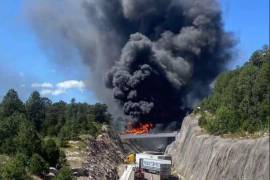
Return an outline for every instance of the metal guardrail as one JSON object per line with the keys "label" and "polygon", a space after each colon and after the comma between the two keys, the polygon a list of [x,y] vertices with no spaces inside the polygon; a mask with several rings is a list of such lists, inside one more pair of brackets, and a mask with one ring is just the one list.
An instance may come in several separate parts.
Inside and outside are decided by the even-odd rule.
{"label": "metal guardrail", "polygon": [[151,138],[175,138],[177,134],[177,131],[173,132],[164,133],[146,134],[132,134],[120,135],[120,137],[122,140],[129,139],[136,139]]}
{"label": "metal guardrail", "polygon": [[130,178],[134,179],[133,178],[129,176],[131,176],[133,167],[135,167],[135,165],[128,165],[122,176],[121,176],[119,180],[129,180]]}

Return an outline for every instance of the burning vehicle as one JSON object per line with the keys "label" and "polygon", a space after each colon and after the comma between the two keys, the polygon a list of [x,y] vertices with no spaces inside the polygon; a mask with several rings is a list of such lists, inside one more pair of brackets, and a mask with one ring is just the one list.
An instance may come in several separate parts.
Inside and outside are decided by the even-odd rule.
{"label": "burning vehicle", "polygon": [[149,133],[152,128],[154,128],[154,125],[151,123],[139,123],[139,124],[133,127],[133,126],[134,125],[130,124],[127,129],[124,133],[121,134],[145,134]]}

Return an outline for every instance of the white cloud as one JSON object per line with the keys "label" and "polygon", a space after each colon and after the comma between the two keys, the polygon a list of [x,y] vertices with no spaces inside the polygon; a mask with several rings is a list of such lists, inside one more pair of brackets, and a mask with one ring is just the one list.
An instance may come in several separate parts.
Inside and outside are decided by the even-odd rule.
{"label": "white cloud", "polygon": [[57,88],[66,90],[69,89],[77,89],[81,90],[85,89],[85,83],[83,81],[71,80],[67,80],[69,81],[64,81],[56,84],[56,86]]}
{"label": "white cloud", "polygon": [[32,86],[34,88],[49,88],[47,89],[52,88],[54,87],[53,84],[46,82],[44,83],[33,83]]}
{"label": "white cloud", "polygon": [[67,93],[65,92],[67,91],[60,89],[55,89],[54,92],[53,90],[51,94],[55,96],[63,94]]}
{"label": "white cloud", "polygon": [[63,90],[59,89],[51,90],[53,89],[42,89],[40,92],[40,93],[42,96],[46,96],[51,95],[56,96],[67,93]]}
{"label": "white cloud", "polygon": [[46,89],[44,89],[40,91],[40,93],[42,96],[46,96],[52,94],[52,90]]}
{"label": "white cloud", "polygon": [[50,95],[57,96],[63,94],[67,93],[65,92],[72,89],[79,90],[82,92],[86,87],[85,83],[83,81],[73,80],[68,80],[66,81],[60,82],[55,84],[44,82],[46,83],[33,83],[32,86],[34,88],[39,88],[42,96],[46,96]]}

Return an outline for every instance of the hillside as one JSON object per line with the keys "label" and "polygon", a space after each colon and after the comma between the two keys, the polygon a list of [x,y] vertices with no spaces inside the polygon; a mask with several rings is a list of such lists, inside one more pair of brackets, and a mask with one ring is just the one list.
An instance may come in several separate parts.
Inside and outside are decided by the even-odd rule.
{"label": "hillside", "polygon": [[200,126],[206,129],[209,133],[213,134],[236,133],[243,133],[265,132],[269,131],[270,115],[270,52],[269,47],[266,46],[261,50],[255,52],[247,63],[235,70],[223,73],[219,76],[214,85],[213,94],[204,100],[196,111],[201,113],[202,117],[199,122]]}
{"label": "hillside", "polygon": [[259,138],[224,138],[220,136],[215,136],[207,134],[203,129],[199,127],[198,122],[200,116],[192,114],[186,117],[183,122],[181,130],[172,144],[167,147],[166,153],[172,155],[173,167],[173,172],[182,176],[187,180],[261,180],[269,180],[269,135],[266,134]]}
{"label": "hillside", "polygon": [[214,180],[218,179],[222,180],[235,179],[255,180],[254,179],[269,180],[269,133],[270,111],[270,51],[267,46],[261,50],[255,52],[247,63],[235,70],[223,73],[217,79],[215,83],[212,95],[203,100],[201,104],[188,116],[184,120],[181,129],[175,141],[167,147],[166,153],[172,155],[174,172],[180,174],[190,180]]}

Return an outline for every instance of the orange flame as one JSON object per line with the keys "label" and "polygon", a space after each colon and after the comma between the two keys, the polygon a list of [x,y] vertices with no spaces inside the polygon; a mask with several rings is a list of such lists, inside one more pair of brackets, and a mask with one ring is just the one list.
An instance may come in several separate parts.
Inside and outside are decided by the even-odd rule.
{"label": "orange flame", "polygon": [[149,133],[149,131],[153,128],[153,124],[151,123],[138,123],[140,124],[136,127],[126,130],[125,134],[144,134]]}

